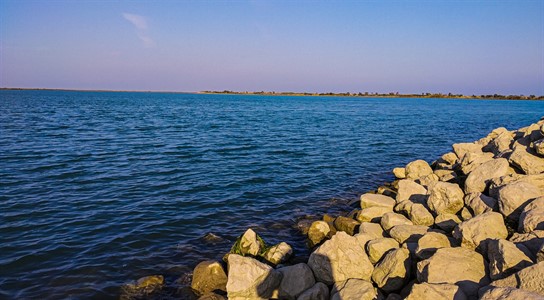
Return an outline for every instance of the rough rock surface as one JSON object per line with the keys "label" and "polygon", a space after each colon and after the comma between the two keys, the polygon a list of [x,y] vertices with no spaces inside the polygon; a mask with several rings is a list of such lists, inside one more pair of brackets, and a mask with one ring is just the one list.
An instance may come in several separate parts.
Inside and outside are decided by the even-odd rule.
{"label": "rough rock surface", "polygon": [[449,213],[454,214],[463,208],[464,204],[463,198],[464,194],[458,184],[449,183],[445,182],[438,182],[429,187],[429,197],[427,201],[428,206],[431,210],[437,214],[445,213]]}
{"label": "rough rock surface", "polygon": [[381,219],[384,214],[388,212],[393,211],[392,210],[386,207],[370,207],[368,208],[362,209],[357,215],[357,220],[362,223],[363,222],[380,222]]}
{"label": "rough rock surface", "polygon": [[454,248],[446,248],[438,249],[436,253],[430,258],[422,261],[417,264],[417,278],[419,282],[438,283],[448,283],[458,285],[465,294],[469,297],[477,295],[478,289],[482,286],[486,285],[489,281],[486,269],[486,263],[484,258],[477,252],[465,248],[458,247]]}
{"label": "rough rock surface", "polygon": [[452,145],[453,150],[457,157],[462,158],[464,157],[466,153],[482,153],[482,145],[477,144],[473,143],[457,143]]}
{"label": "rough rock surface", "polygon": [[389,230],[389,235],[396,240],[400,244],[407,242],[417,242],[429,229],[428,227],[419,225],[397,225]]}
{"label": "rough rock surface", "polygon": [[528,175],[544,173],[544,161],[543,157],[539,156],[532,149],[525,147],[516,147],[512,153],[509,158],[509,162],[514,166],[521,170]]}
{"label": "rough rock surface", "polygon": [[312,245],[316,245],[318,244],[326,238],[330,231],[330,228],[327,222],[323,221],[316,221],[311,224],[311,225],[308,231],[308,237]]}
{"label": "rough rock surface", "polygon": [[535,141],[533,144],[533,148],[536,153],[542,156],[544,156],[544,139],[542,139]]}
{"label": "rough rock surface", "polygon": [[493,281],[490,285],[497,287],[512,287],[539,293],[540,295],[544,295],[544,262],[539,262],[539,263],[523,269],[503,279]]}
{"label": "rough rock surface", "polygon": [[346,217],[342,216],[340,216],[335,219],[334,224],[335,228],[339,231],[343,231],[349,234],[350,235],[354,235],[357,231],[358,233],[358,228],[360,224],[360,222],[351,218]]}
{"label": "rough rock surface", "polygon": [[452,232],[457,225],[463,221],[457,216],[458,215],[445,213],[446,214],[439,214],[435,219],[435,223],[437,227],[443,230],[448,233]]}
{"label": "rough rock surface", "polygon": [[376,264],[386,253],[392,250],[396,249],[400,247],[399,243],[393,238],[379,238],[369,241],[366,245],[366,249],[369,259],[372,264]]}
{"label": "rough rock surface", "polygon": [[231,253],[228,257],[228,280],[226,285],[228,298],[231,299],[270,299],[275,289],[279,286],[282,277],[281,273],[273,269],[273,268],[250,257],[245,257]]}
{"label": "rough rock surface", "polygon": [[466,206],[470,208],[473,214],[474,215],[478,215],[482,214],[486,212],[494,211],[498,211],[498,200],[494,198],[488,196],[479,192],[476,192],[465,195],[464,201]]}
{"label": "rough rock surface", "polygon": [[397,204],[405,200],[410,200],[415,203],[425,203],[427,198],[427,189],[421,185],[416,183],[411,180],[406,179],[398,181],[398,190],[396,200]]}
{"label": "rough rock surface", "polygon": [[424,205],[417,203],[416,203],[411,206],[409,214],[409,217],[413,224],[416,225],[432,226],[434,223],[434,218],[432,214],[424,207]]}
{"label": "rough rock surface", "polygon": [[248,229],[242,236],[240,240],[240,249],[243,254],[247,254],[251,255],[256,256],[260,253],[261,249],[261,244],[257,238],[257,234],[251,229]]}
{"label": "rough rock surface", "polygon": [[374,287],[371,282],[364,280],[354,278],[335,283],[332,289],[331,294],[331,300],[375,300],[378,296],[378,292]]}
{"label": "rough rock surface", "polygon": [[223,267],[220,262],[214,261],[203,261],[196,266],[193,271],[193,275],[192,279],[191,288],[201,294],[204,294],[215,291],[215,290],[226,291],[227,276]]}
{"label": "rough rock surface", "polygon": [[486,289],[479,299],[480,300],[540,300],[544,300],[544,296],[540,294],[526,290],[518,289],[511,287],[496,287],[494,288]]}
{"label": "rough rock surface", "polygon": [[317,281],[323,282],[328,285],[351,278],[357,278],[369,280],[373,271],[373,267],[365,251],[364,247],[356,237],[353,237],[343,232],[337,232],[331,239],[325,242],[311,254],[309,259],[308,264],[313,271]]}
{"label": "rough rock surface", "polygon": [[519,224],[518,231],[527,233],[536,230],[544,230],[544,195],[535,199],[528,204],[523,210],[520,216],[519,220]]}
{"label": "rough rock surface", "polygon": [[508,236],[508,232],[501,214],[494,212],[489,212],[477,216],[461,223],[454,229],[453,236],[461,242],[461,246],[473,250],[479,247],[482,241],[493,239],[504,239]]}
{"label": "rough rock surface", "polygon": [[329,300],[329,290],[327,286],[323,283],[321,282],[317,282],[314,286],[308,289],[302,293],[298,296],[297,300]]}
{"label": "rough rock surface", "polygon": [[425,299],[436,300],[444,299],[459,300],[466,300],[467,298],[465,294],[460,290],[459,286],[454,284],[442,283],[423,283],[419,284],[414,284],[411,290],[409,295],[404,299],[409,300],[421,300]]}
{"label": "rough rock surface", "polygon": [[396,167],[398,168],[394,168],[392,172],[393,172],[394,176],[399,179],[403,179],[406,178],[406,172],[405,168]]}
{"label": "rough rock surface", "polygon": [[279,286],[279,290],[278,294],[280,299],[290,299],[294,300],[300,294],[309,289],[315,285],[315,281],[314,276],[312,271],[308,265],[304,263],[300,263],[295,265],[284,267],[277,270],[279,272],[283,275],[281,282]]}
{"label": "rough rock surface", "polygon": [[396,249],[386,254],[382,261],[381,261],[376,265],[372,274],[372,281],[376,283],[379,288],[386,292],[392,292],[398,290],[400,290],[409,278],[411,261],[410,263],[410,253],[408,249],[400,248],[401,249]]}
{"label": "rough rock surface", "polygon": [[362,222],[359,228],[359,233],[363,234],[367,234],[373,237],[374,238],[378,238],[385,237],[385,233],[382,228],[380,224],[364,222],[363,224]]}
{"label": "rough rock surface", "polygon": [[509,169],[509,165],[507,160],[503,158],[498,158],[486,162],[482,164],[473,170],[468,176],[465,182],[465,193],[484,192],[486,188],[489,181],[494,178],[503,176],[508,174]]}
{"label": "rough rock surface", "polygon": [[522,251],[518,249],[514,243],[503,239],[499,239],[488,241],[487,252],[489,263],[490,278],[494,280],[506,277],[524,268],[529,266],[533,263],[530,258],[525,255]]}
{"label": "rough rock surface", "polygon": [[288,260],[291,256],[293,252],[293,251],[292,247],[288,244],[284,242],[282,242],[278,244],[271,247],[263,254],[263,258],[269,262],[275,265],[282,263]]}
{"label": "rough rock surface", "polygon": [[433,170],[432,169],[426,161],[422,160],[416,160],[407,164],[405,168],[406,177],[409,179],[417,179],[423,177],[427,175],[433,174]]}
{"label": "rough rock surface", "polygon": [[498,203],[500,212],[509,219],[513,221],[517,221],[524,207],[532,200],[542,195],[541,190],[537,187],[529,183],[521,181],[517,181],[506,185],[499,189],[498,194]]}
{"label": "rough rock surface", "polygon": [[362,209],[370,207],[374,207],[376,206],[389,208],[391,212],[392,211],[394,206],[395,206],[396,202],[393,198],[386,196],[378,194],[367,193],[360,196],[360,204]]}
{"label": "rough rock surface", "polygon": [[383,229],[387,231],[388,230],[395,226],[400,225],[413,225],[413,223],[403,215],[393,212],[388,212],[382,216],[380,223]]}
{"label": "rough rock surface", "polygon": [[417,243],[417,247],[415,253],[418,258],[422,259],[426,259],[432,256],[438,249],[443,248],[451,247],[451,243],[447,236],[441,233],[435,232],[427,232],[423,237],[419,239]]}

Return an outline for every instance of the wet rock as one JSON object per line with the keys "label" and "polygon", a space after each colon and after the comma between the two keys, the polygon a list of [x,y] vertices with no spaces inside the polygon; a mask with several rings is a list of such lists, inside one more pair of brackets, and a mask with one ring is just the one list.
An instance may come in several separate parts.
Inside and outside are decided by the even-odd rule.
{"label": "wet rock", "polygon": [[508,174],[509,170],[509,165],[507,160],[503,158],[498,158],[486,162],[482,164],[473,170],[468,176],[465,182],[465,193],[484,192],[486,188],[489,181],[494,178],[504,176]]}
{"label": "wet rock", "polygon": [[338,232],[329,240],[325,242],[311,254],[309,259],[308,264],[314,273],[316,280],[324,283],[328,285],[351,278],[357,278],[369,280],[373,270],[373,266],[370,261],[361,242],[355,237],[350,236],[344,232]]}
{"label": "wet rock", "polygon": [[378,238],[369,241],[366,245],[366,249],[369,259],[372,264],[376,264],[386,253],[392,250],[396,249],[400,247],[399,243],[393,238]]}
{"label": "wet rock", "polygon": [[445,299],[458,300],[466,300],[467,296],[463,292],[458,286],[454,284],[442,283],[423,283],[419,284],[414,284],[409,294],[406,298],[406,300],[436,299]]}
{"label": "wet rock", "polygon": [[462,158],[464,157],[466,153],[482,153],[482,145],[477,144],[473,143],[458,143],[452,145],[453,150],[457,157]]}
{"label": "wet rock", "polygon": [[332,289],[331,294],[331,300],[372,300],[377,299],[378,295],[378,291],[374,287],[371,282],[364,280],[355,278],[335,283]]}
{"label": "wet rock", "polygon": [[488,241],[487,252],[489,263],[490,278],[494,280],[506,277],[524,268],[529,266],[533,263],[530,258],[517,248],[515,244],[509,241],[502,239],[495,240]]}
{"label": "wet rock", "polygon": [[369,193],[361,195],[360,200],[361,208],[363,209],[371,207],[384,207],[389,209],[389,211],[392,211],[394,206],[395,206],[396,202],[393,198],[386,196],[378,194],[374,194]]}
{"label": "wet rock", "polygon": [[193,275],[192,279],[191,288],[196,291],[201,295],[212,292],[217,290],[222,291],[226,291],[227,276],[223,267],[221,263],[213,260],[207,260],[209,261],[204,261],[198,264],[193,271]]}
{"label": "wet rock", "polygon": [[544,230],[544,195],[533,200],[528,204],[524,208],[520,216],[519,220],[519,224],[518,231],[527,233],[536,230]]}
{"label": "wet rock", "polygon": [[359,228],[359,233],[363,234],[367,234],[373,237],[374,238],[381,238],[386,236],[386,235],[382,228],[380,224],[366,222],[361,224]]}
{"label": "wet rock", "polygon": [[427,189],[421,185],[418,184],[411,180],[406,179],[398,181],[398,190],[397,195],[396,202],[399,203],[405,200],[410,200],[415,203],[425,203],[427,199]]}
{"label": "wet rock", "polygon": [[403,179],[406,178],[406,169],[404,168],[396,167],[398,168],[394,168],[392,172],[393,172],[394,176],[399,179]]}
{"label": "wet rock", "polygon": [[492,239],[504,239],[508,236],[508,232],[501,214],[494,212],[489,212],[477,216],[461,223],[454,229],[453,236],[461,242],[461,246],[473,250],[480,246],[481,242]]}
{"label": "wet rock", "polygon": [[492,287],[485,290],[479,299],[482,300],[529,300],[527,299],[536,300],[544,300],[544,296],[540,294],[533,292],[525,290],[508,287]]}
{"label": "wet rock", "polygon": [[417,242],[429,229],[428,227],[419,225],[397,225],[389,230],[389,235],[393,238],[400,244],[407,242]]}
{"label": "wet rock", "polygon": [[270,299],[275,289],[278,288],[282,278],[282,274],[271,267],[250,257],[245,257],[235,254],[230,254],[228,258],[228,269],[227,294],[229,299]]}
{"label": "wet rock", "polygon": [[417,243],[417,247],[415,253],[418,258],[423,259],[427,259],[431,257],[438,249],[444,248],[451,247],[450,241],[446,235],[440,233],[434,232],[427,232],[419,239]]}
{"label": "wet rock", "polygon": [[437,214],[445,213],[449,213],[454,214],[463,208],[464,204],[463,198],[464,194],[459,185],[445,182],[438,182],[431,186],[429,190],[429,197],[427,201],[428,206],[431,210]]}
{"label": "wet rock", "polygon": [[473,297],[477,295],[479,288],[486,285],[489,281],[486,269],[486,263],[482,255],[474,251],[465,248],[458,247],[454,248],[446,248],[438,249],[434,255],[430,258],[422,261],[417,264],[417,278],[419,282],[438,283],[446,283],[458,285],[465,294],[469,297]]}
{"label": "wet rock", "polygon": [[381,219],[384,214],[391,211],[389,208],[385,207],[369,207],[371,208],[366,208],[361,210],[358,214],[357,216],[357,220],[362,223],[363,222],[380,222]]}
{"label": "wet rock", "polygon": [[388,212],[382,216],[380,223],[383,229],[387,231],[388,230],[395,226],[400,225],[413,225],[413,224],[410,220],[403,216],[403,215],[392,212]]}
{"label": "wet rock", "polygon": [[476,193],[471,193],[466,195],[464,199],[465,205],[470,208],[474,215],[479,215],[485,213],[485,212],[498,211],[498,200],[494,198],[485,195],[479,192],[474,192]]}
{"label": "wet rock", "polygon": [[334,224],[334,225],[338,231],[342,231],[347,233],[350,235],[354,235],[358,230],[360,223],[356,220],[346,217],[340,216],[335,219]]}
{"label": "wet rock", "polygon": [[387,253],[383,259],[376,265],[372,274],[372,281],[376,283],[379,288],[386,292],[392,292],[398,290],[400,290],[409,278],[411,261],[410,263],[410,252],[406,249],[400,248]]}
{"label": "wet rock", "polygon": [[490,285],[496,287],[511,287],[525,290],[534,292],[544,296],[544,262],[540,262],[536,264],[523,269],[503,279],[493,281]]}
{"label": "wet rock", "polygon": [[498,192],[498,201],[499,211],[510,220],[517,222],[524,207],[532,200],[542,195],[540,189],[529,183],[519,181],[517,182],[509,183],[501,188]]}
{"label": "wet rock", "polygon": [[532,149],[525,147],[516,147],[512,153],[509,158],[509,162],[515,167],[521,170],[528,175],[544,173],[544,158],[539,156]]}
{"label": "wet rock", "polygon": [[413,224],[416,225],[432,226],[434,223],[434,219],[433,215],[421,204],[417,203],[412,205],[410,210],[409,217]]}
{"label": "wet rock", "polygon": [[327,286],[323,283],[321,282],[317,282],[314,286],[308,289],[302,293],[298,296],[297,300],[329,300],[329,290]]}
{"label": "wet rock", "polygon": [[293,251],[292,247],[288,244],[284,242],[282,242],[278,244],[273,246],[266,250],[262,257],[266,260],[274,265],[277,265],[286,261],[290,258],[293,252]]}
{"label": "wet rock", "polygon": [[150,297],[150,295],[160,292],[163,287],[165,283],[163,275],[152,275],[150,276],[146,276],[139,279],[134,283],[124,285],[122,289],[122,293],[120,297],[121,300],[136,299]]}
{"label": "wet rock", "polygon": [[326,239],[330,231],[330,228],[328,223],[324,221],[316,221],[311,224],[311,225],[308,231],[308,239],[309,239],[312,246],[316,245],[320,243],[325,239]]}
{"label": "wet rock", "polygon": [[439,214],[435,219],[435,223],[437,227],[443,230],[448,233],[452,232],[457,225],[463,221],[457,216],[458,215],[445,213],[443,214]]}
{"label": "wet rock", "polygon": [[283,275],[279,288],[278,294],[280,299],[287,299],[294,300],[301,294],[308,289],[312,288],[315,284],[315,281],[313,273],[309,266],[303,263],[301,263],[291,266],[284,267],[277,270]]}

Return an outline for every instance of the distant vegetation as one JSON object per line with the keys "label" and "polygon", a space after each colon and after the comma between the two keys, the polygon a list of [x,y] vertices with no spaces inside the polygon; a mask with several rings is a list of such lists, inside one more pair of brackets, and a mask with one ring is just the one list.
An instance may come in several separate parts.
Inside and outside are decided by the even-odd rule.
{"label": "distant vegetation", "polygon": [[276,95],[283,96],[281,95],[292,96],[327,96],[350,97],[384,97],[407,98],[442,98],[465,99],[490,99],[525,100],[544,100],[544,95],[539,96],[533,95],[525,96],[527,95],[504,95],[498,94],[476,95],[468,95],[447,93],[449,94],[435,93],[407,94],[401,94],[397,92],[383,93],[374,93],[366,92],[352,93],[348,92],[344,93],[321,93],[299,92],[270,92],[268,91],[252,92],[245,91],[241,92],[225,90],[223,91],[203,91],[200,93],[211,94],[225,94],[248,95]]}

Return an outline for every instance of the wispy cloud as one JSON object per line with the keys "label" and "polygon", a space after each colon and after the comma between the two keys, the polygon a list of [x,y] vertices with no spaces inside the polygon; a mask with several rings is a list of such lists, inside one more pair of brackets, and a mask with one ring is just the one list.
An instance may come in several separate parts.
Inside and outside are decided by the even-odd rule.
{"label": "wispy cloud", "polygon": [[136,29],[136,33],[138,37],[143,43],[145,47],[154,47],[156,44],[154,40],[150,36],[148,30],[149,29],[148,24],[146,17],[139,15],[128,13],[122,13],[123,18],[130,22]]}

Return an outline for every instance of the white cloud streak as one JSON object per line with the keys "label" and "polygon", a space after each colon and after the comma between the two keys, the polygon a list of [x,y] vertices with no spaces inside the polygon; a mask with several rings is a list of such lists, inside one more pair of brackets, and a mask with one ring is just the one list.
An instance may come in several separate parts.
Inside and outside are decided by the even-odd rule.
{"label": "white cloud streak", "polygon": [[122,13],[123,18],[130,22],[136,29],[136,33],[139,39],[143,42],[144,46],[148,48],[153,47],[156,45],[155,41],[151,38],[148,31],[149,29],[146,17],[139,15],[128,13]]}

